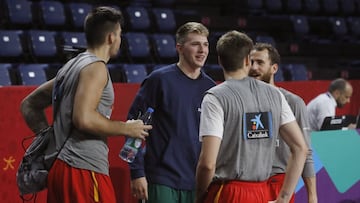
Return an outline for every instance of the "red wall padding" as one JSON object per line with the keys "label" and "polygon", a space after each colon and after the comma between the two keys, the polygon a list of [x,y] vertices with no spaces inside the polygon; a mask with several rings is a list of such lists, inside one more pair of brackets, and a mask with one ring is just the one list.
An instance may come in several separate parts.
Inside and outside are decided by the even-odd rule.
{"label": "red wall padding", "polygon": [[[15,181],[16,170],[24,152],[21,146],[21,142],[23,138],[32,134],[21,117],[19,110],[19,106],[22,99],[36,87],[14,86],[9,87],[0,87],[0,134],[1,138],[0,149],[0,172],[0,198],[2,202],[13,203],[21,203]],[[110,157],[110,174],[115,188],[117,199],[119,203],[126,203],[137,202],[132,197],[130,193],[130,183],[129,172],[127,164],[118,158],[118,154],[124,142],[124,137],[109,137]],[[139,84],[114,84],[116,95],[112,119],[119,119],[125,121],[128,109],[139,87]],[[277,83],[277,85],[285,88],[297,94],[303,98],[306,103],[311,99],[320,93],[326,91],[330,81],[306,81],[302,82],[285,82]],[[351,81],[354,91],[351,103],[346,105],[342,110],[338,109],[336,114],[351,114],[356,115],[360,107],[360,81]],[[46,190],[38,195],[37,202],[46,202]],[[47,109],[47,116],[51,119],[51,109]]]}

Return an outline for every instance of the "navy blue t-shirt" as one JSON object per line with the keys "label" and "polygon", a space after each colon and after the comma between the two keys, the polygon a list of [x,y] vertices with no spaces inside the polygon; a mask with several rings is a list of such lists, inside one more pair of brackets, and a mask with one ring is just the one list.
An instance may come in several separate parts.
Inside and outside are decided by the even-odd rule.
{"label": "navy blue t-shirt", "polygon": [[150,132],[150,136],[146,140],[146,152],[143,158],[143,153],[138,153],[134,162],[130,164],[131,174],[132,179],[146,176],[149,183],[165,185],[175,189],[188,190],[193,190],[195,187],[195,172],[201,146],[199,139],[199,125],[202,99],[205,91],[216,85],[216,84],[209,76],[202,72],[200,76],[196,79],[191,79],[184,74],[176,64],[172,64],[152,72],[143,82],[133,102],[128,115],[129,120],[137,118],[140,112],[145,112],[148,106],[154,108],[152,122],[153,128]]}

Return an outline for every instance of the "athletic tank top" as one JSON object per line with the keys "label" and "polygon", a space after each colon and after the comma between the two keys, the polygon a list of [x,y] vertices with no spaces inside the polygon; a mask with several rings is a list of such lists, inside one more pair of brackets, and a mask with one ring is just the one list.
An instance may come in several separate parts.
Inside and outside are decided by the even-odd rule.
{"label": "athletic tank top", "polygon": [[[69,61],[59,70],[55,80],[54,87],[58,86],[57,91],[53,93],[54,97],[53,106],[57,105],[56,97],[61,98],[60,105],[58,106],[57,113],[54,123],[54,127],[55,131],[57,148],[60,149],[67,136],[71,133],[71,135],[64,146],[59,155],[58,158],[64,161],[71,166],[77,168],[85,169],[108,175],[109,171],[107,138],[103,136],[100,136],[79,131],[72,126],[72,122],[73,102],[78,83],[80,71],[89,64],[100,61],[104,62],[94,55],[88,52],[84,52]],[[114,99],[114,92],[112,83],[109,73],[108,75],[108,81],[103,90],[99,104],[97,108],[98,112],[108,118],[110,118]]]}

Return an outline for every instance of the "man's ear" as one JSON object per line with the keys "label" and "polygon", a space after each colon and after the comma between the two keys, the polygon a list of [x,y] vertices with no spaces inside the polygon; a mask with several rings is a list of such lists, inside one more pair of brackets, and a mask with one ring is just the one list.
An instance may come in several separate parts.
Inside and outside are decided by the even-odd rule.
{"label": "man's ear", "polygon": [[116,37],[114,32],[110,32],[107,36],[107,40],[108,44],[112,44],[115,40]]}
{"label": "man's ear", "polygon": [[332,93],[332,94],[335,99],[339,98],[340,94],[341,96],[341,91],[337,89],[338,90],[334,90]]}
{"label": "man's ear", "polygon": [[248,56],[244,58],[244,63],[245,67],[251,66],[251,64],[250,55],[246,55]]}
{"label": "man's ear", "polygon": [[279,65],[276,63],[272,65],[271,64],[271,69],[273,74],[277,73],[278,69],[279,69]]}

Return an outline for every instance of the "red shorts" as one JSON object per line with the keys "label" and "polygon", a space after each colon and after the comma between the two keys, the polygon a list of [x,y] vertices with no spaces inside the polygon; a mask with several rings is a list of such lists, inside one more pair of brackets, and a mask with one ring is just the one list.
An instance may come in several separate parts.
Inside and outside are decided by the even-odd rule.
{"label": "red shorts", "polygon": [[[275,200],[279,194],[285,178],[285,174],[283,172],[282,174],[278,174],[274,175],[269,178],[268,183],[270,191],[270,196],[271,200]],[[289,203],[294,203],[294,198],[295,200],[294,193],[291,198]]]}
{"label": "red shorts", "polygon": [[204,203],[220,203],[224,202],[239,203],[261,203],[268,202],[269,198],[267,182],[266,181],[260,182],[256,182],[234,181],[229,181],[223,182],[219,181],[219,182],[212,183],[209,187],[208,192],[205,198]]}
{"label": "red shorts", "polygon": [[52,203],[116,203],[115,193],[110,177],[106,175],[97,173],[92,171],[82,169],[74,168],[70,166],[61,160],[57,159],[56,160],[49,173],[48,178],[48,188],[47,203]]}

